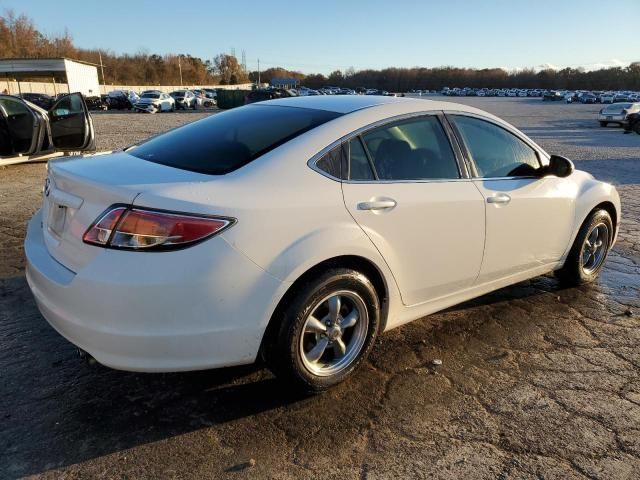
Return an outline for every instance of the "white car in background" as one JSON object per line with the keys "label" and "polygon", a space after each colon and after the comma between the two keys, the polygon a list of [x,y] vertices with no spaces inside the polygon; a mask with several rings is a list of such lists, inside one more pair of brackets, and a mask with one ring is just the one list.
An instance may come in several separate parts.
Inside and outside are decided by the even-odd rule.
{"label": "white car in background", "polygon": [[611,104],[604,107],[599,111],[598,118],[601,127],[605,127],[609,124],[614,123],[624,127],[626,123],[629,115],[640,112],[640,103],[621,102]]}
{"label": "white car in background", "polygon": [[159,91],[144,91],[141,95],[139,100],[134,105],[134,109],[138,111],[145,111],[151,113],[170,111],[175,111],[175,101],[169,94]]}
{"label": "white car in background", "polygon": [[600,95],[600,103],[605,104],[609,104],[613,103],[615,95],[615,94],[611,92],[607,92]]}
{"label": "white car in background", "polygon": [[195,110],[198,105],[198,100],[195,94],[191,90],[185,89],[173,91],[169,94],[175,102],[176,108],[179,109],[186,109],[191,108]]}
{"label": "white car in background", "polygon": [[465,105],[414,99],[361,95],[296,97],[247,105],[180,127],[124,150],[88,160],[76,157],[50,162],[42,206],[30,222],[26,239],[27,279],[42,315],[66,338],[107,366],[125,370],[157,372],[193,370],[251,363],[262,358],[277,375],[307,391],[323,391],[348,377],[364,360],[382,332],[497,289],[555,270],[562,281],[575,285],[595,280],[617,236],[621,203],[614,187],[578,170],[566,158],[549,155],[523,133],[493,115]]}

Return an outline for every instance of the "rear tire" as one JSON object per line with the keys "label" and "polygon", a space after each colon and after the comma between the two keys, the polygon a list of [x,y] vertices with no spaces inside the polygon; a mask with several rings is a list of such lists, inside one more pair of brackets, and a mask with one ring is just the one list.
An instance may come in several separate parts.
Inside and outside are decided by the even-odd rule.
{"label": "rear tire", "polygon": [[600,121],[600,126],[603,127],[607,127],[608,123],[603,121]]}
{"label": "rear tire", "polygon": [[278,322],[265,339],[264,354],[267,365],[278,377],[294,387],[307,393],[319,393],[343,381],[353,373],[367,357],[375,342],[380,322],[380,304],[374,287],[366,276],[354,270],[342,268],[332,268],[302,285],[275,315],[272,321]]}
{"label": "rear tire", "polygon": [[591,213],[581,227],[571,248],[563,267],[555,272],[558,279],[565,285],[576,286],[592,282],[596,279],[606,260],[614,233],[611,217],[607,211],[602,208]]}

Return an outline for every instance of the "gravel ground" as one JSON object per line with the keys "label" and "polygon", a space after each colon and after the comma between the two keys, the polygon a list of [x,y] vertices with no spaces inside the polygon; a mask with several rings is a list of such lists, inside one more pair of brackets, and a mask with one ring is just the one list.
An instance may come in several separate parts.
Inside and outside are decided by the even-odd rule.
{"label": "gravel ground", "polygon": [[[25,281],[21,246],[26,221],[38,207],[45,170],[41,163],[0,168],[0,376],[0,478],[31,476],[46,478],[174,478],[386,479],[390,478],[491,479],[638,479],[640,473],[640,135],[623,135],[618,128],[600,129],[594,119],[599,106],[544,103],[538,99],[455,98],[490,111],[517,125],[549,151],[573,158],[578,167],[617,184],[623,200],[623,222],[619,239],[597,284],[565,290],[550,276],[524,282],[384,334],[361,372],[348,382],[322,396],[297,398],[260,366],[185,374],[132,374],[80,363],[72,346],[50,328],[37,311]],[[118,148],[155,133],[201,117],[203,113],[140,115],[107,113],[94,115],[99,148]]]}

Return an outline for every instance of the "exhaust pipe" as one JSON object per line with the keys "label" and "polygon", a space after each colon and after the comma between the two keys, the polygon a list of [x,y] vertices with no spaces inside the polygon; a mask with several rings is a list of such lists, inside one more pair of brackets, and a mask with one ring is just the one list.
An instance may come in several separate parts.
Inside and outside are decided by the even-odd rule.
{"label": "exhaust pipe", "polygon": [[94,357],[93,357],[87,352],[79,348],[77,348],[77,352],[80,358],[81,359],[85,361],[87,365],[92,366],[96,364],[97,362]]}

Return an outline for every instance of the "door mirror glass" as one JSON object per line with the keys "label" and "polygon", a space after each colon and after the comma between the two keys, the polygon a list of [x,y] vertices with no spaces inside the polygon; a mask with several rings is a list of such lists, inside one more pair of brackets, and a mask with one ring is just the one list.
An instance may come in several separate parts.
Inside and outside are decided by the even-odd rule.
{"label": "door mirror glass", "polygon": [[573,162],[565,157],[557,155],[552,155],[549,160],[549,164],[541,169],[543,175],[541,176],[551,175],[563,178],[569,176],[575,169]]}

